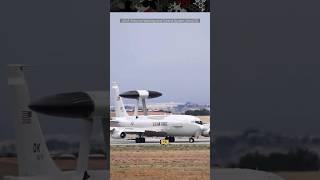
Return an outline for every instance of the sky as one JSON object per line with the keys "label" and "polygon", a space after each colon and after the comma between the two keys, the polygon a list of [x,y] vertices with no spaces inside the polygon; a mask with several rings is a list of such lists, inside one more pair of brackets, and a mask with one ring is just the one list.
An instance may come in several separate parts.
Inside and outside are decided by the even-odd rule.
{"label": "sky", "polygon": [[[210,104],[210,13],[178,13],[174,14],[162,13],[111,13],[111,38],[110,63],[111,67],[110,72],[110,82],[114,81],[119,84],[121,92],[139,89],[148,89],[162,92],[163,96],[153,101],[158,102],[191,102],[205,104]],[[130,18],[200,18],[200,23],[187,23],[183,24],[173,23],[120,23],[120,18]]]}

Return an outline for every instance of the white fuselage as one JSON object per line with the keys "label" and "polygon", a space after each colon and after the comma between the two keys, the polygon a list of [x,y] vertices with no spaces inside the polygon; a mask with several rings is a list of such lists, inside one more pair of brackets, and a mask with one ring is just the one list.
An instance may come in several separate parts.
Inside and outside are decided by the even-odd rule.
{"label": "white fuselage", "polygon": [[[198,137],[201,133],[202,126],[194,122],[199,121],[199,118],[193,116],[185,115],[151,115],[149,116],[141,116],[137,117],[135,116],[121,117],[117,117],[113,118],[118,122],[113,126],[117,127],[136,128],[144,128],[150,131],[154,131],[161,132],[165,133],[166,136],[181,136]],[[145,136],[157,136],[157,134],[153,134],[149,135],[146,132]],[[159,136],[163,136],[160,133]]]}

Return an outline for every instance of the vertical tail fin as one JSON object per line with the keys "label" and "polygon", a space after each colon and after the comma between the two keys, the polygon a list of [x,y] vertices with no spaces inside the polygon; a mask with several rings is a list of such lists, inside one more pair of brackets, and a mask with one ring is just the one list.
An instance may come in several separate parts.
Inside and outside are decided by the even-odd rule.
{"label": "vertical tail fin", "polygon": [[119,90],[119,86],[115,83],[113,83],[112,86],[113,92],[114,90],[115,105],[115,109],[116,117],[127,117],[128,115],[125,109],[122,99],[119,95],[120,94]]}
{"label": "vertical tail fin", "polygon": [[44,137],[41,130],[37,115],[28,108],[30,101],[29,91],[27,84],[25,80],[24,73],[25,65],[8,65],[8,84],[10,88],[11,101],[14,125],[16,137],[16,145],[18,160],[19,176],[33,176],[38,175],[57,174],[59,170],[54,163],[49,154]]}

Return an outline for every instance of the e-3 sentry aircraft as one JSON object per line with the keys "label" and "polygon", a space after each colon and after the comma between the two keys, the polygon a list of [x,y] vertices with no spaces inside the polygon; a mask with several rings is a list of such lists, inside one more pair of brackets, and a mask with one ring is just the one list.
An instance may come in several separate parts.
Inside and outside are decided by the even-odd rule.
{"label": "e-3 sentry aircraft", "polygon": [[[164,137],[170,141],[168,142],[175,142],[175,136],[189,137],[189,142],[192,143],[194,142],[194,138],[197,138],[202,135],[203,136],[210,137],[210,124],[205,124],[197,117],[192,116],[188,115],[147,115],[147,111],[145,101],[145,99],[157,97],[161,95],[161,93],[154,91],[143,90],[129,91],[125,93],[120,94],[118,85],[113,82],[112,89],[114,91],[115,111],[115,117],[113,117],[110,123],[110,127],[111,137],[119,139],[125,138],[127,134],[134,134],[138,136],[135,139],[136,143],[145,143],[145,137]],[[137,104],[135,108],[135,113],[133,116],[129,116],[126,111],[122,99],[122,97],[132,98],[137,99]],[[138,108],[139,100],[141,100],[143,104],[144,115],[138,116]]]}
{"label": "e-3 sentry aircraft", "polygon": [[[91,134],[93,119],[104,119],[107,113],[108,99],[106,93],[90,92],[65,93],[40,100],[35,103],[30,103],[30,99],[28,87],[24,75],[25,65],[8,65],[8,84],[10,88],[13,119],[15,131],[18,166],[18,176],[8,176],[0,177],[1,180],[103,180],[108,179],[108,174],[107,170],[88,170],[89,140]],[[38,109],[48,111],[62,115],[82,117],[79,123],[83,124],[80,141],[79,156],[77,160],[77,168],[73,171],[63,171],[58,168],[51,157],[48,150],[44,136],[41,129],[37,114],[31,109]],[[65,109],[69,112],[66,114],[61,113],[61,109]]]}

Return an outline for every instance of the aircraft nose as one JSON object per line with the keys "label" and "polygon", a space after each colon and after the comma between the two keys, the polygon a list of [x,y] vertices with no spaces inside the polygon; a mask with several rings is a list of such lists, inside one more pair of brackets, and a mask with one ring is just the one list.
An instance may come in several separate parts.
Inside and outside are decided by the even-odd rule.
{"label": "aircraft nose", "polygon": [[201,130],[204,131],[209,129],[210,127],[210,125],[209,125],[203,124],[205,125],[201,125]]}
{"label": "aircraft nose", "polygon": [[34,111],[40,113],[53,116],[65,117],[78,118],[86,118],[90,116],[94,111],[94,103],[93,101],[87,93],[83,92],[72,92],[70,93],[63,93],[44,97],[30,103],[29,108]]}

